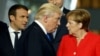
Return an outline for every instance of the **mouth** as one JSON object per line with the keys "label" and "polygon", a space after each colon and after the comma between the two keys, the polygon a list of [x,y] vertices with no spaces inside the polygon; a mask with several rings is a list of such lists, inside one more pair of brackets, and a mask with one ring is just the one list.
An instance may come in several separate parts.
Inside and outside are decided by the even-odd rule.
{"label": "mouth", "polygon": [[69,28],[66,29],[71,30]]}
{"label": "mouth", "polygon": [[53,28],[56,30],[57,30],[58,27]]}
{"label": "mouth", "polygon": [[26,25],[28,24],[23,24],[24,27],[28,26]]}

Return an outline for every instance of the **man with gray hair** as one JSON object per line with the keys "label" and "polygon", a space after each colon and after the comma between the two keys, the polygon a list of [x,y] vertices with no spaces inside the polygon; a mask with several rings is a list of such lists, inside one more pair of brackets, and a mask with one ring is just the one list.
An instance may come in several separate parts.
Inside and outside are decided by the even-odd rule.
{"label": "man with gray hair", "polygon": [[[51,39],[48,35],[47,33],[51,33],[55,31],[57,28],[59,24],[60,26],[60,22],[59,22],[62,12],[61,14],[60,8],[51,3],[46,3],[42,5],[37,12],[35,16],[35,20],[25,31],[25,32],[22,37],[22,40],[20,40],[21,42],[19,46],[20,51],[19,51],[21,54],[17,56],[55,56],[56,54],[53,47],[51,40]],[[22,52],[24,53],[21,53]]]}

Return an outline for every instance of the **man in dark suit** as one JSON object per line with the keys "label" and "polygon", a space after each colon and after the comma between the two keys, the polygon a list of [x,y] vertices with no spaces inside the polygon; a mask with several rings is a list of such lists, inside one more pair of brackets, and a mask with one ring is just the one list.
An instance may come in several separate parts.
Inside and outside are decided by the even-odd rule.
{"label": "man in dark suit", "polygon": [[[51,33],[55,31],[55,30],[58,26],[60,24],[59,19],[60,21],[61,13],[60,8],[50,3],[46,3],[42,5],[39,9],[35,16],[35,20],[25,31],[25,32],[22,36],[22,40],[20,39],[19,51],[20,51],[19,55],[17,56],[55,56],[55,52],[51,41],[53,40],[48,36],[47,32],[48,33]],[[24,54],[21,53],[22,51],[23,53]]]}
{"label": "man in dark suit", "polygon": [[[17,36],[19,40],[22,33],[22,30],[24,30],[28,21],[28,8],[26,6],[17,4],[15,5],[13,5],[9,10],[8,14],[10,22],[9,27],[8,26],[6,30],[2,32],[2,35],[0,35],[0,56],[15,56],[16,54],[16,45],[15,47],[16,44],[15,43],[19,44],[16,42],[16,38],[15,37]],[[15,33],[13,32],[19,32],[18,35],[19,36],[15,35]]]}
{"label": "man in dark suit", "polygon": [[1,21],[0,22],[0,34],[3,34],[1,33],[7,29],[7,24]]}
{"label": "man in dark suit", "polygon": [[[66,17],[64,16],[70,11],[64,7],[62,7],[63,3],[63,0],[48,0],[49,3],[52,3],[61,8],[62,13],[62,17],[61,18],[59,27],[57,29],[53,34],[53,39],[54,37],[53,44],[53,45],[55,49],[55,51],[57,51],[59,44],[63,36],[63,35],[68,34],[68,30],[65,25],[66,25],[67,21]],[[49,35],[52,36],[52,34]]]}

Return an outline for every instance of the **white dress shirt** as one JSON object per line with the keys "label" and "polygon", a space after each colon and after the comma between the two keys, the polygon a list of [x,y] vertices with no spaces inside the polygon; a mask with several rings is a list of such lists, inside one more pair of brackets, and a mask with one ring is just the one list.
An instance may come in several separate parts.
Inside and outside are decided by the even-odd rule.
{"label": "white dress shirt", "polygon": [[[15,36],[14,32],[16,32],[10,25],[8,29],[9,31],[10,37],[12,44],[13,48],[14,48]],[[18,40],[19,39],[21,35],[21,31],[16,31],[19,32],[18,36]]]}

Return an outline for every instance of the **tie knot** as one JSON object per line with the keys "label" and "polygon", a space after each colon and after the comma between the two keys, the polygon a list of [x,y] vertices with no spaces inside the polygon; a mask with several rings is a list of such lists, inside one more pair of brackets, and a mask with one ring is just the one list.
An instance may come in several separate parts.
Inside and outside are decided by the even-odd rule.
{"label": "tie knot", "polygon": [[15,35],[18,35],[19,32],[14,32]]}
{"label": "tie knot", "polygon": [[54,40],[53,39],[53,37],[51,33],[47,33],[47,36],[50,41]]}

